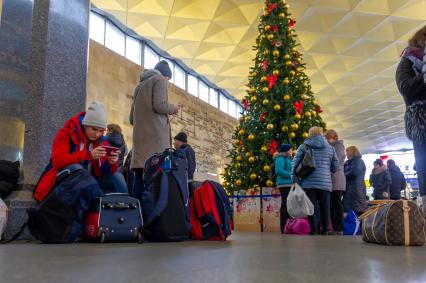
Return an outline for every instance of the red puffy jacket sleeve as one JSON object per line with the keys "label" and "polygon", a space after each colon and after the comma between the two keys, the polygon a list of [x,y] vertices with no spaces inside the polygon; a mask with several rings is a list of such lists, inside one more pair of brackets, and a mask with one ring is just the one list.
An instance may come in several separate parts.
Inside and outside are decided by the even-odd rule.
{"label": "red puffy jacket sleeve", "polygon": [[57,170],[61,169],[72,164],[79,163],[86,160],[92,160],[89,152],[85,150],[81,151],[78,151],[74,153],[70,153],[71,144],[70,143],[70,137],[65,130],[60,130],[56,136],[53,142],[52,149],[52,166]]}

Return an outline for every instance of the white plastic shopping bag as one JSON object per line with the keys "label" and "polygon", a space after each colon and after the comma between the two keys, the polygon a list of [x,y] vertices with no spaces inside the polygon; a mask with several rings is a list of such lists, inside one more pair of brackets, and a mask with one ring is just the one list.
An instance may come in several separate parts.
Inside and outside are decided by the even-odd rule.
{"label": "white plastic shopping bag", "polygon": [[2,199],[0,199],[0,241],[1,239],[3,234],[6,228],[8,217],[8,209],[6,205]]}
{"label": "white plastic shopping bag", "polygon": [[288,196],[287,203],[287,209],[290,216],[294,218],[301,218],[310,215],[314,215],[314,207],[306,194],[299,184],[295,183],[291,188]]}

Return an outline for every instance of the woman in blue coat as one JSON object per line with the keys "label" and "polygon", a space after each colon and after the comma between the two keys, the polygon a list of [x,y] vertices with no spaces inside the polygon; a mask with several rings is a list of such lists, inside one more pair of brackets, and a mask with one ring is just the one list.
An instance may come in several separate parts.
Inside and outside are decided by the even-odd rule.
{"label": "woman in blue coat", "polygon": [[281,195],[280,222],[280,228],[282,233],[284,233],[284,228],[287,221],[290,217],[287,210],[287,200],[292,183],[291,177],[292,163],[292,148],[290,144],[281,144],[278,148],[278,154],[275,159],[274,165],[275,167],[276,181],[277,187],[280,191]]}
{"label": "woman in blue coat", "polygon": [[[311,234],[316,234],[320,231],[318,231],[315,219],[321,219],[321,234],[328,235],[328,227],[330,216],[330,196],[332,189],[331,173],[335,173],[338,169],[339,163],[335,150],[327,141],[323,136],[323,129],[320,127],[312,127],[309,131],[309,137],[305,141],[298,149],[295,157],[293,161],[292,174],[292,179],[299,182],[301,186],[305,191],[315,208],[315,212],[313,216],[308,217],[311,229]],[[308,176],[300,180],[299,181],[296,175],[296,169],[303,159],[308,147],[312,148],[312,153],[315,164],[315,170]]]}
{"label": "woman in blue coat", "polygon": [[367,207],[366,198],[366,192],[365,179],[366,167],[361,155],[356,146],[351,146],[346,149],[346,154],[348,159],[344,165],[344,171],[346,179],[346,189],[343,201],[344,207],[345,212],[352,210],[359,215],[366,211]]}

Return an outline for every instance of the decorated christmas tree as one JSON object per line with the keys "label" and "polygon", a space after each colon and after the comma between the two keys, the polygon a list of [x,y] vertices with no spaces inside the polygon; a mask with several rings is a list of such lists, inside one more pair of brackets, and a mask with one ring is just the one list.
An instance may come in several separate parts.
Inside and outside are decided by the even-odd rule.
{"label": "decorated christmas tree", "polygon": [[274,185],[272,165],[274,161],[273,157],[280,143],[289,143],[296,149],[308,136],[308,130],[313,126],[326,126],[319,115],[322,111],[313,96],[309,79],[305,73],[305,66],[300,49],[297,45],[294,27],[296,23],[289,11],[289,4],[284,0],[265,0],[264,13],[261,17],[258,29],[260,33],[256,40],[254,66],[250,70],[247,94],[242,101],[244,109],[233,138],[234,144],[229,156],[230,162],[225,169],[223,174],[225,187],[229,192],[244,190],[259,186],[265,186],[269,187]]}

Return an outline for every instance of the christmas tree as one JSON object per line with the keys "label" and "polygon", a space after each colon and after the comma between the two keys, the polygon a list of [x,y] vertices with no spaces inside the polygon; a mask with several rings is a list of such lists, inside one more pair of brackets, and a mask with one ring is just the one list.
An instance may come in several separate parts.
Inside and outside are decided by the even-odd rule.
{"label": "christmas tree", "polygon": [[247,94],[242,101],[244,109],[233,138],[235,142],[229,156],[230,162],[224,170],[224,186],[229,192],[244,190],[259,186],[265,186],[270,187],[274,185],[272,165],[274,161],[273,157],[277,150],[278,145],[282,143],[289,143],[296,149],[308,136],[308,130],[313,126],[326,127],[319,114],[323,112],[313,96],[309,79],[305,73],[305,65],[302,59],[302,54],[297,47],[294,27],[296,22],[290,17],[289,6],[285,0],[265,0],[264,13],[261,17],[258,29],[260,33],[256,40],[256,44],[254,48],[257,52],[254,64],[250,71]]}

